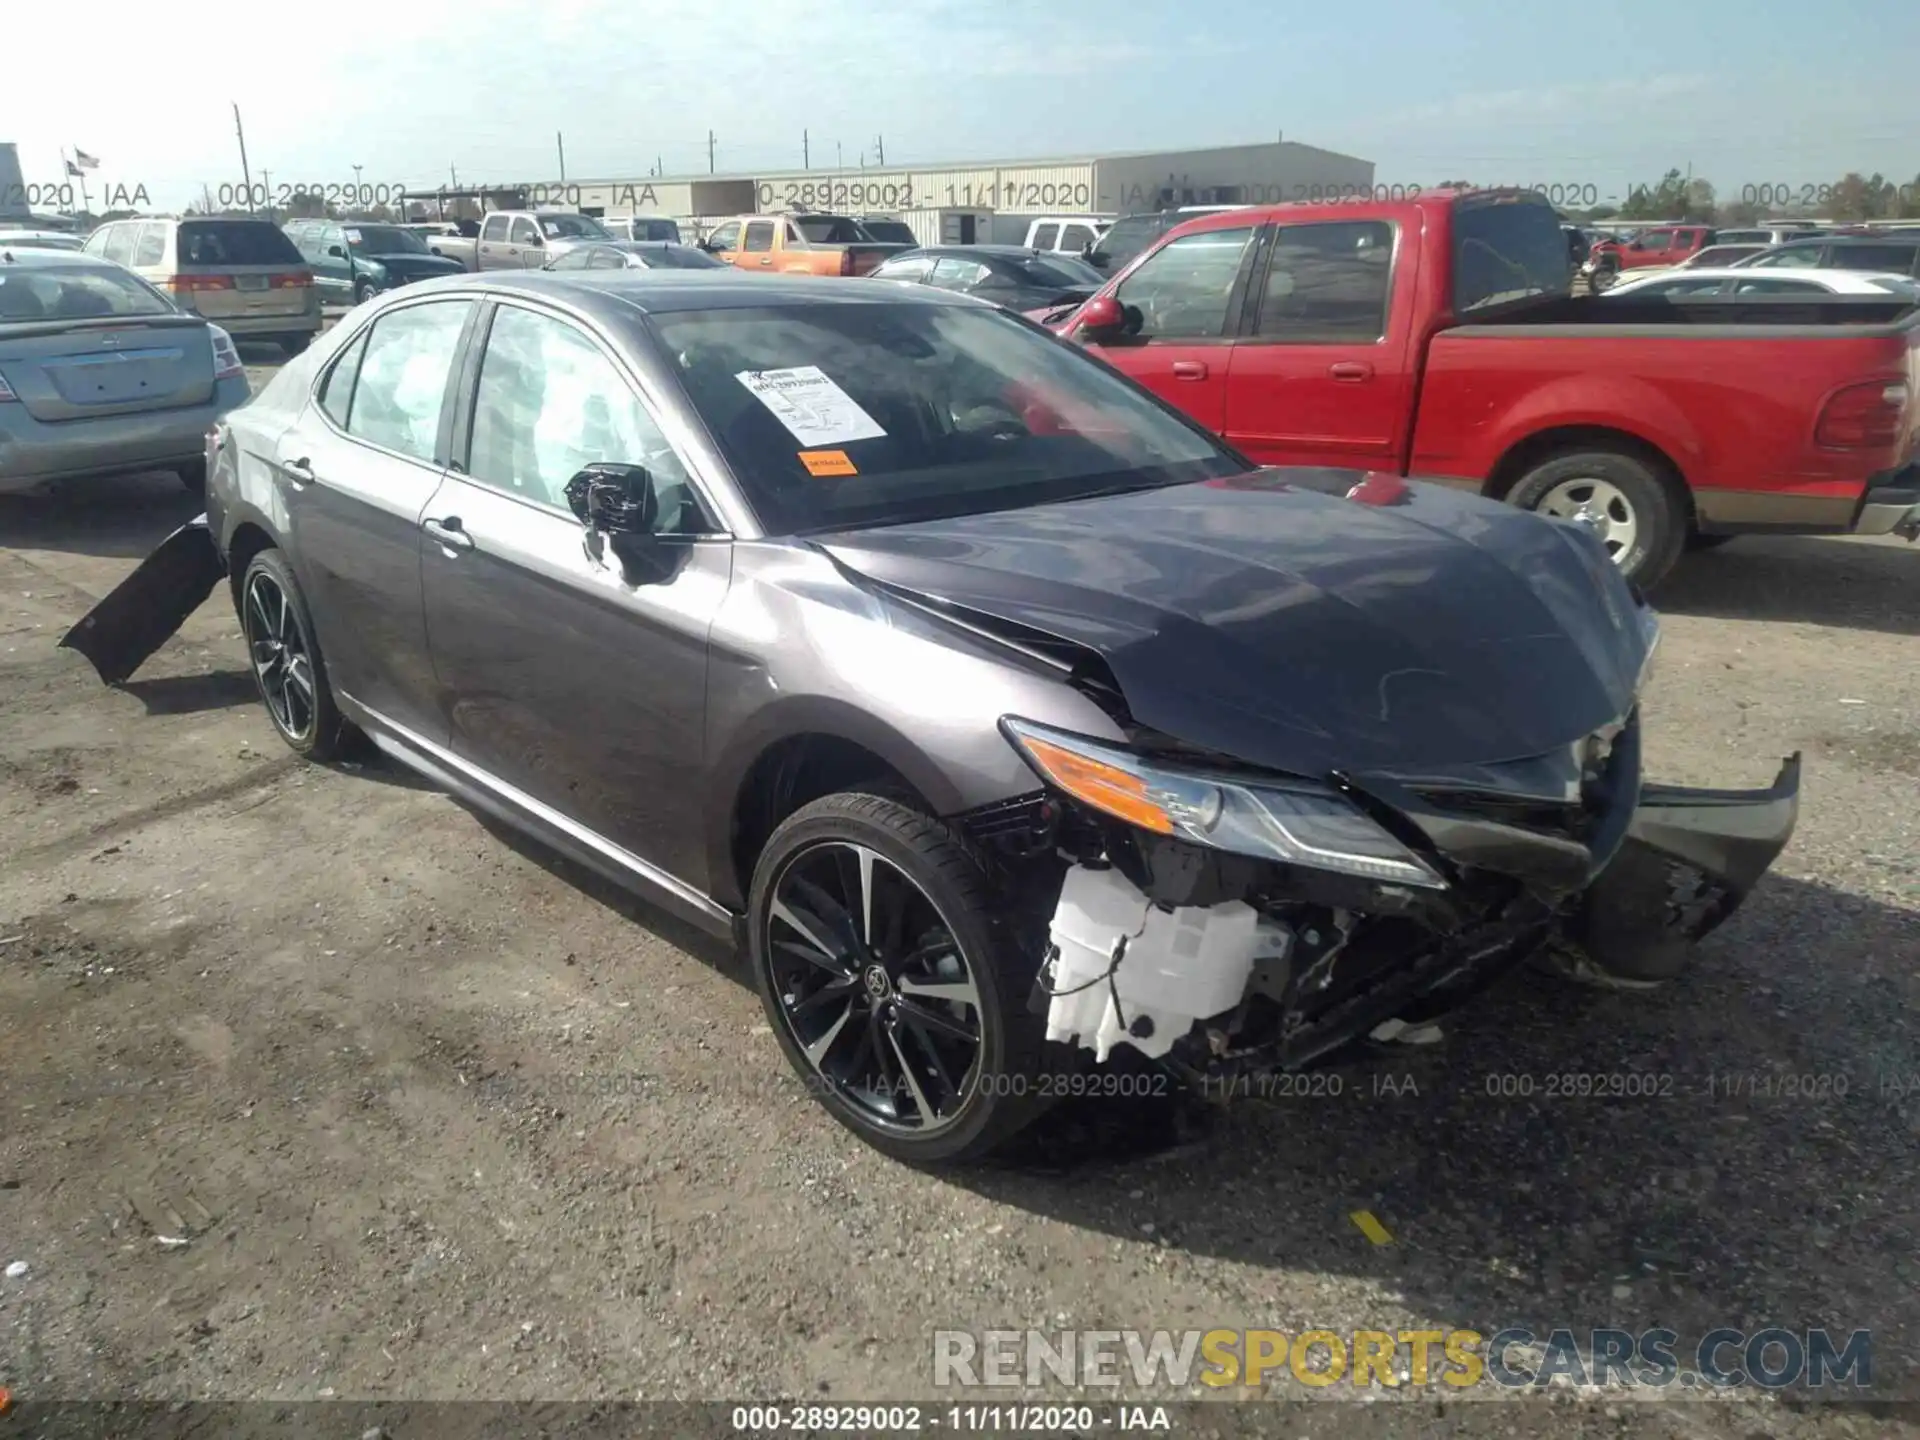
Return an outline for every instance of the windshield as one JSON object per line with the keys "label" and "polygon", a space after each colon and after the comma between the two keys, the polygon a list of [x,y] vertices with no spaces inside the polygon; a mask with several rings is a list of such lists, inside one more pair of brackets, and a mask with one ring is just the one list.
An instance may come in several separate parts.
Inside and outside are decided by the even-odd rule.
{"label": "windshield", "polygon": [[1453,307],[1456,315],[1531,296],[1571,293],[1572,266],[1557,216],[1550,205],[1506,196],[1475,197],[1460,199],[1454,207],[1454,252]]}
{"label": "windshield", "polygon": [[420,235],[408,228],[378,225],[347,227],[345,232],[351,249],[372,254],[428,254],[426,244]]}
{"label": "windshield", "polygon": [[612,239],[609,233],[595,221],[586,216],[567,214],[541,215],[536,217],[545,238],[583,239]]}
{"label": "windshield", "polygon": [[1160,486],[1242,473],[1247,467],[1208,437],[1143,396],[1107,367],[997,311],[962,305],[863,303],[666,312],[650,319],[695,408],[725,454],[749,502],[770,533],[801,533],[1010,509],[1121,488]]}
{"label": "windshield", "polygon": [[636,252],[648,268],[701,268],[732,269],[729,265],[692,246],[673,244],[656,244]]}
{"label": "windshield", "polygon": [[905,222],[889,220],[871,220],[860,222],[861,227],[872,241],[916,245],[918,241],[911,228]]}
{"label": "windshield", "polygon": [[170,300],[130,272],[112,265],[55,266],[13,269],[0,274],[0,325],[51,320],[157,315],[177,313]]}
{"label": "windshield", "polygon": [[845,218],[829,216],[802,216],[795,218],[794,222],[808,242],[814,244],[848,244],[860,242],[865,236],[857,222]]}
{"label": "windshield", "polygon": [[1107,278],[1087,264],[1062,256],[1051,256],[1044,258],[1019,258],[1010,262],[1012,269],[1016,271],[1024,282],[1036,288],[1059,289],[1098,289]]}
{"label": "windshield", "polygon": [[1150,245],[1166,228],[1166,217],[1158,215],[1126,216],[1116,221],[1096,244],[1094,253],[1106,259],[1111,270],[1117,270]]}

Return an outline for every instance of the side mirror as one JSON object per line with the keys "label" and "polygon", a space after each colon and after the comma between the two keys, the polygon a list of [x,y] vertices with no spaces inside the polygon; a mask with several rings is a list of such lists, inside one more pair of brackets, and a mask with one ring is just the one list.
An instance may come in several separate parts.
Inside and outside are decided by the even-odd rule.
{"label": "side mirror", "polygon": [[1079,337],[1095,343],[1116,338],[1127,332],[1127,309],[1111,295],[1095,295],[1082,306],[1075,330]]}
{"label": "side mirror", "polygon": [[612,463],[595,463],[574,474],[564,490],[570,509],[591,530],[613,535],[651,535],[657,518],[658,500],[648,471],[642,466]]}

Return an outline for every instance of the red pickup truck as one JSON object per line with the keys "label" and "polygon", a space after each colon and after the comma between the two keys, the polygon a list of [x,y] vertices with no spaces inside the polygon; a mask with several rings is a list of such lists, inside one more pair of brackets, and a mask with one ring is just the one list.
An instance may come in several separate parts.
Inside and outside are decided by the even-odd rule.
{"label": "red pickup truck", "polygon": [[1259,463],[1350,468],[1435,477],[1600,528],[1617,563],[1643,585],[1657,582],[1687,545],[1747,531],[1901,533],[1920,529],[1920,308],[1903,301],[1760,296],[1714,299],[1571,296],[1568,249],[1555,210],[1530,192],[1470,190],[1401,201],[1255,207],[1194,219],[1172,230],[1077,309],[1047,315],[1046,322],[1176,405]]}

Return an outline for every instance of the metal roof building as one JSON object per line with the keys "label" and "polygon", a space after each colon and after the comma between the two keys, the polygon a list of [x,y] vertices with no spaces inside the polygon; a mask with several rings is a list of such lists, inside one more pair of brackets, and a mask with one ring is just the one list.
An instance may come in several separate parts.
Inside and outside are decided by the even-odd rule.
{"label": "metal roof building", "polygon": [[[1197,204],[1266,203],[1348,197],[1371,192],[1374,170],[1372,162],[1303,144],[1281,141],[1206,149],[855,168],[835,167],[725,174],[530,180],[478,186],[496,207],[509,195],[528,205],[575,209],[596,215],[656,214],[679,217],[702,217],[816,208],[844,212],[892,212],[950,206],[1012,214],[1119,214]],[[412,192],[410,199],[433,198],[430,192]]]}

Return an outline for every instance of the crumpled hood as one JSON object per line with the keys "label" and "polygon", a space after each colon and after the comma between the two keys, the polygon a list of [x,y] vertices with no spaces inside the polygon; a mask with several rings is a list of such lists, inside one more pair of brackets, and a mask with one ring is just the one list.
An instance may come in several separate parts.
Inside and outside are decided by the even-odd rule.
{"label": "crumpled hood", "polygon": [[975,516],[815,537],[843,565],[874,580],[1074,641],[1103,656],[1139,724],[1256,765],[1298,773],[1495,763],[1547,753],[1622,717],[1631,707],[1647,647],[1631,592],[1596,542],[1575,528],[1450,488],[1349,471],[1270,469],[1237,478]]}

